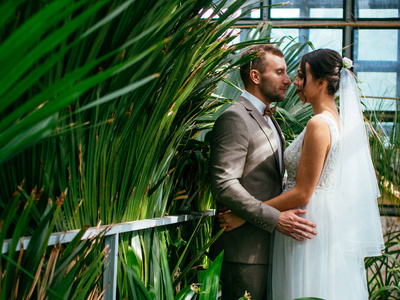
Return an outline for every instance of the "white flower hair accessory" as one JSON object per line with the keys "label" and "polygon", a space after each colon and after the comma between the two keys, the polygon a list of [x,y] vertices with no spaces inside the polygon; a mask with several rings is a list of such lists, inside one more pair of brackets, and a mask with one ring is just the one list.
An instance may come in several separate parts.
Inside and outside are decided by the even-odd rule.
{"label": "white flower hair accessory", "polygon": [[343,57],[342,60],[342,67],[348,69],[352,68],[353,66],[353,61],[350,59],[346,57]]}

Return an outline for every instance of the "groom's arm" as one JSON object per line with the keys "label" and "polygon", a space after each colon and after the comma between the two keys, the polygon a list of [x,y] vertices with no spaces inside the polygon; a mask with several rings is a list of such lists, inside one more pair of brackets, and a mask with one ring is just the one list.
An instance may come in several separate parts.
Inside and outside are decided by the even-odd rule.
{"label": "groom's arm", "polygon": [[[295,239],[300,241],[306,238],[311,239],[313,235],[317,234],[313,228],[315,228],[315,224],[305,219],[298,216],[298,215],[306,213],[306,210],[298,209],[294,209],[281,212],[277,223],[275,229],[282,233]],[[221,228],[223,228],[228,232],[233,230],[243,225],[246,221],[235,214],[230,210],[218,214],[218,218]]]}
{"label": "groom's arm", "polygon": [[246,124],[237,112],[230,110],[223,113],[217,120],[214,126],[211,143],[211,185],[214,198],[221,204],[226,207],[245,220],[267,231],[272,232],[278,222],[280,215],[280,211],[268,205],[263,204],[262,202],[251,195],[241,184],[239,180],[242,176],[246,160],[249,143],[249,133]]}
{"label": "groom's arm", "polygon": [[298,216],[300,214],[304,214],[305,210],[290,210],[282,212],[268,205],[264,204],[259,200],[252,196],[241,184],[239,180],[242,176],[246,160],[249,142],[249,133],[246,125],[236,112],[227,111],[219,117],[214,126],[211,144],[211,185],[213,195],[217,202],[225,206],[241,218],[250,223],[267,231],[271,232],[275,229],[284,234],[298,240],[303,240],[303,237],[307,238],[311,238],[311,234],[317,234],[314,230],[315,224]]}

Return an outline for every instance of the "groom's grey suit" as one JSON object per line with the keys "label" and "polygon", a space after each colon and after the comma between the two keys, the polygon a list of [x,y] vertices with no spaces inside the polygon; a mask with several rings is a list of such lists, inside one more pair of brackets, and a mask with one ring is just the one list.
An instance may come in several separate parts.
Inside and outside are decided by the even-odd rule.
{"label": "groom's grey suit", "polygon": [[[280,212],[276,209],[261,203],[282,193],[283,165],[280,166],[277,143],[281,143],[281,148],[285,149],[285,142],[281,131],[275,120],[271,118],[281,138],[277,141],[267,121],[253,105],[250,101],[241,96],[239,101],[221,114],[214,125],[211,143],[211,175],[212,193],[218,204],[218,211],[229,209],[248,222],[229,232],[224,232],[214,245],[212,251],[215,256],[224,249],[224,262],[237,263],[247,265],[265,265],[269,263],[269,255],[271,235],[280,216]],[[266,276],[265,274],[251,274],[255,277]],[[242,277],[251,276],[247,274]]]}

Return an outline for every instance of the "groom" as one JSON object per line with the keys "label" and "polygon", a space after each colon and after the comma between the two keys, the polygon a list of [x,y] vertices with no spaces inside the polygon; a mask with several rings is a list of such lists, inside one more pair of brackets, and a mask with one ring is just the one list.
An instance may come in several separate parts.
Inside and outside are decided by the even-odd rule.
{"label": "groom", "polygon": [[246,291],[250,293],[252,300],[266,300],[269,256],[271,235],[274,229],[296,239],[311,238],[310,234],[317,234],[310,226],[315,224],[297,216],[306,212],[300,209],[281,212],[261,202],[279,195],[282,191],[282,183],[284,172],[283,153],[285,142],[279,126],[273,117],[269,106],[273,102],[280,102],[284,100],[287,87],[291,82],[286,72],[287,67],[282,52],[272,45],[256,45],[244,52],[242,57],[255,52],[257,57],[240,68],[240,73],[245,89],[238,102],[223,112],[214,125],[211,143],[211,179],[212,193],[218,204],[218,212],[230,210],[247,222],[232,231],[228,227],[214,245],[212,251],[215,256],[224,250],[224,259],[221,275],[223,300],[236,300],[243,296]]}

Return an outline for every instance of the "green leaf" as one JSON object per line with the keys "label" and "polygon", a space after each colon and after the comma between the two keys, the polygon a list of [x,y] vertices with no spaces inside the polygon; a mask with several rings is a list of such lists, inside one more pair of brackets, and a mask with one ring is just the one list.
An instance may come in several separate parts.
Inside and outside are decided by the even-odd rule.
{"label": "green leaf", "polygon": [[161,266],[163,281],[165,292],[165,299],[169,300],[173,300],[174,298],[173,288],[172,283],[169,266],[167,256],[167,251],[166,247],[167,247],[164,236],[160,230],[158,230],[158,234],[154,237],[160,241]]}
{"label": "green leaf", "polygon": [[133,299],[142,299],[151,300],[153,299],[150,295],[143,283],[135,272],[128,266],[126,266],[128,271],[128,278],[130,283],[129,288],[132,296],[133,295],[134,295]]}
{"label": "green leaf", "polygon": [[192,288],[191,286],[186,286],[175,296],[174,300],[192,300],[196,293],[195,292]]}
{"label": "green leaf", "polygon": [[199,295],[199,300],[214,299],[216,299],[218,291],[219,291],[219,282],[220,274],[222,266],[223,258],[223,251],[222,251],[213,262],[212,264],[206,272],[203,279],[200,296]]}
{"label": "green leaf", "polygon": [[[19,270],[20,270],[29,277],[33,280],[36,280],[35,276],[32,274],[27,270],[20,265],[19,265],[14,261],[12,260],[7,256],[2,253],[0,253],[0,256],[4,259],[10,264],[17,268]],[[55,297],[58,299],[63,299],[63,297],[49,287],[46,287],[46,288],[51,294],[48,295],[50,296]],[[7,292],[3,292],[6,290],[4,288],[2,294],[2,299],[7,296]],[[39,285],[43,285],[43,283],[39,280],[37,281]]]}

